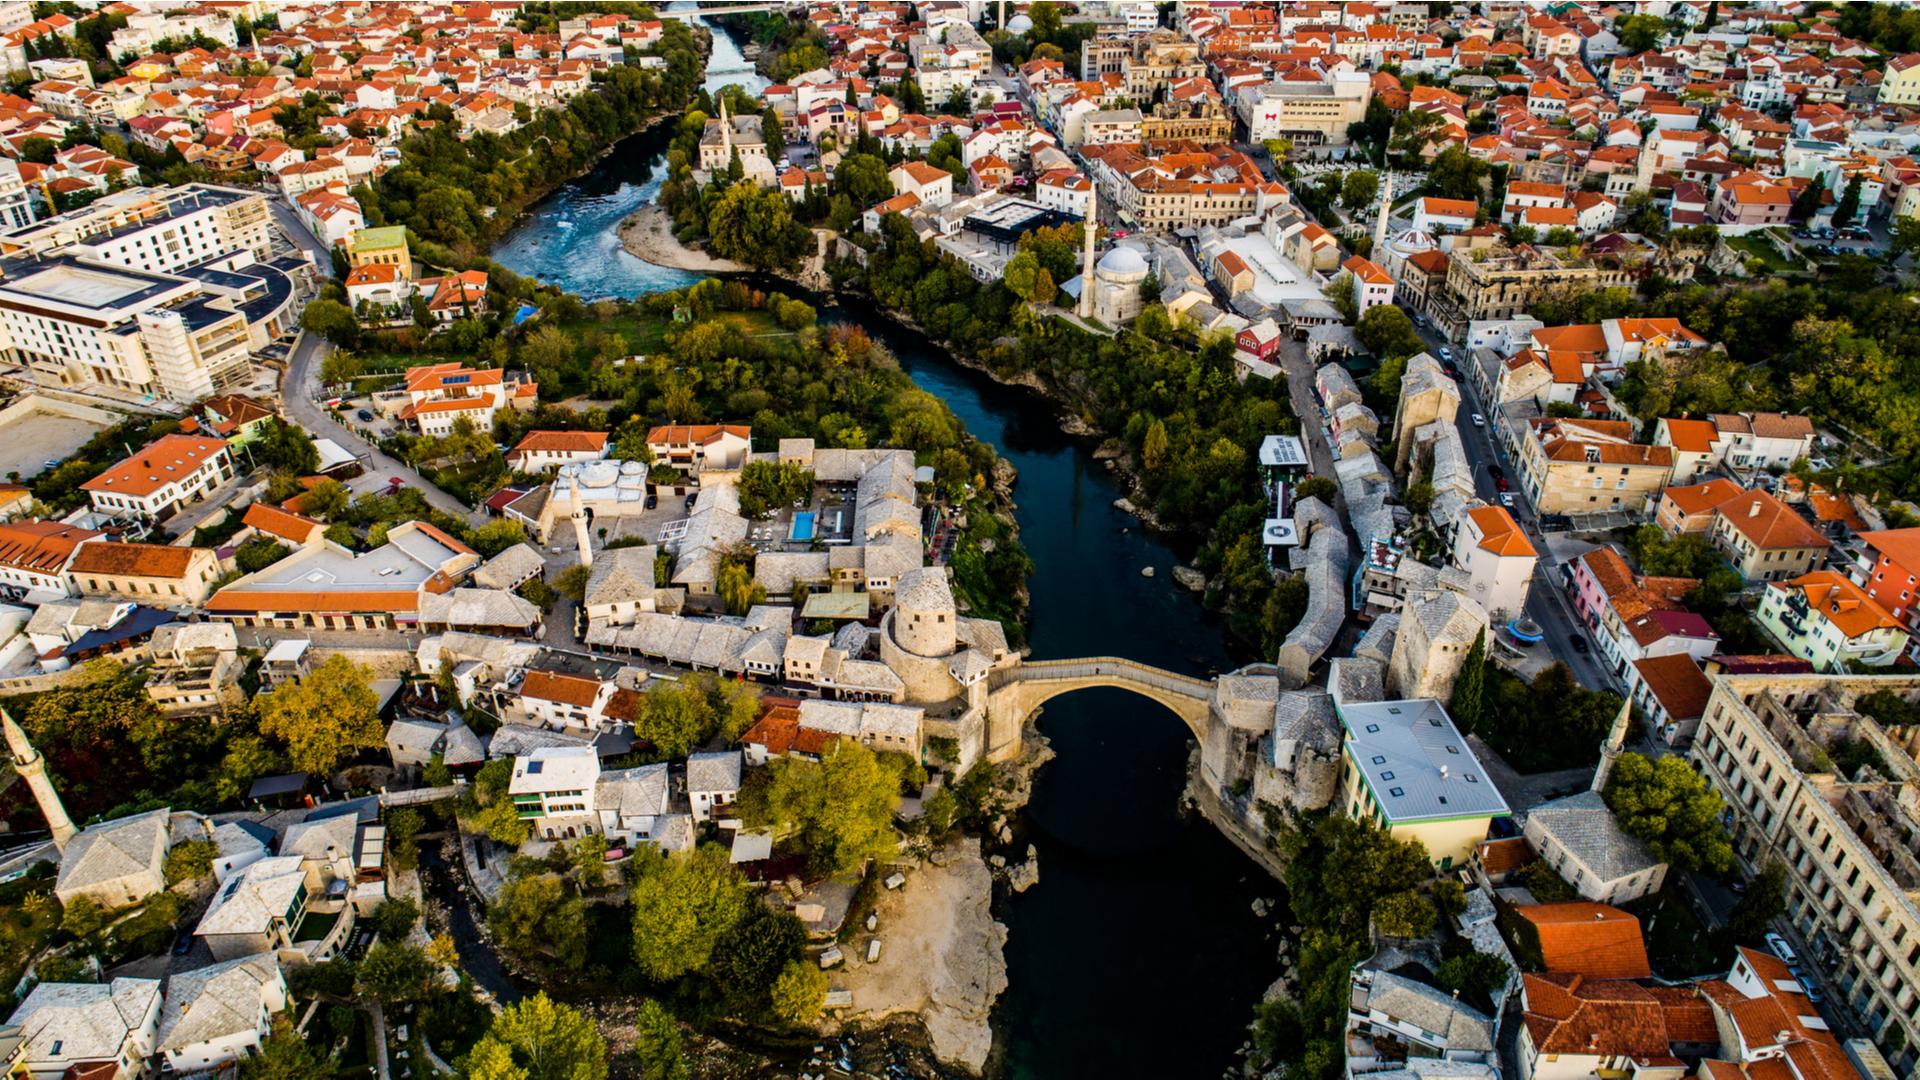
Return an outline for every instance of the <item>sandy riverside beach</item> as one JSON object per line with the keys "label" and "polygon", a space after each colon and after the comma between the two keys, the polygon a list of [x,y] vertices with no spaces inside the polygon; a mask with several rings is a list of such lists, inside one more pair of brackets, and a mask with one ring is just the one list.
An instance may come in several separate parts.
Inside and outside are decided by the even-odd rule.
{"label": "sandy riverside beach", "polygon": [[657,265],[694,272],[711,273],[748,271],[750,267],[736,261],[719,258],[682,245],[674,235],[670,216],[659,206],[651,205],[642,208],[621,221],[617,233],[625,250],[639,259]]}
{"label": "sandy riverside beach", "polygon": [[[908,872],[906,885],[897,890],[883,890],[874,908],[879,920],[873,934],[860,927],[843,948],[847,955],[845,968],[832,973],[832,986],[853,991],[854,1010],[842,1019],[870,1021],[901,1013],[916,1013],[922,1018],[939,1059],[978,1073],[987,1062],[994,1037],[988,1020],[995,1001],[1008,985],[1004,951],[1007,929],[991,917],[992,880],[976,837],[948,844],[927,862]],[[870,938],[882,940],[882,955],[873,965],[865,962]]]}

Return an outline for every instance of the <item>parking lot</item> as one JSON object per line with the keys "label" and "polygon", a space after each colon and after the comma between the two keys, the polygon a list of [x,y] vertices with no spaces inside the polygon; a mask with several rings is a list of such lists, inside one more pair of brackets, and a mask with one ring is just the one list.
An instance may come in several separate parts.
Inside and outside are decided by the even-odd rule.
{"label": "parking lot", "polygon": [[106,426],[88,420],[35,410],[0,429],[0,476],[19,475],[22,479],[32,477],[46,470],[49,462],[56,463],[72,454]]}

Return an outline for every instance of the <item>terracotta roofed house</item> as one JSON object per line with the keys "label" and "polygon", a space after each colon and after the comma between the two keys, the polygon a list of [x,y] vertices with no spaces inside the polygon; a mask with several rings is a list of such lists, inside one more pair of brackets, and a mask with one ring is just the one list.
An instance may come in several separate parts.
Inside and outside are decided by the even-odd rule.
{"label": "terracotta roofed house", "polygon": [[1594,979],[1637,979],[1652,975],[1638,919],[1625,911],[1600,903],[1574,901],[1517,907],[1514,911],[1535,928],[1546,972],[1579,974]]}
{"label": "terracotta roofed house", "polygon": [[82,485],[96,511],[113,516],[155,521],[167,521],[179,507],[206,497],[220,484],[232,478],[235,472],[226,440],[177,434],[158,439]]}
{"label": "terracotta roofed house", "polygon": [[100,539],[81,543],[66,571],[81,595],[102,595],[130,600],[154,607],[176,607],[186,604],[198,605],[205,599],[220,571],[214,552],[207,548],[116,542]]}
{"label": "terracotta roofed house", "polygon": [[1751,490],[1717,505],[1713,510],[1714,522],[1708,533],[1710,542],[1724,553],[1747,581],[1778,581],[1802,575],[1823,561],[1831,545],[1825,535],[1768,492]]}
{"label": "terracotta roofed house", "polygon": [[605,459],[609,450],[608,433],[581,431],[530,431],[506,456],[507,464],[516,471],[533,473],[554,469],[561,465]]}
{"label": "terracotta roofed house", "polygon": [[243,526],[252,530],[257,534],[271,537],[302,547],[315,542],[324,536],[327,526],[317,520],[293,513],[264,502],[256,502],[249,505],[242,519]]}
{"label": "terracotta roofed house", "polygon": [[1656,510],[1655,521],[1671,538],[1686,534],[1706,534],[1713,526],[1713,510],[1744,492],[1739,485],[1723,477],[1717,477],[1698,484],[1668,487],[1662,491]]}
{"label": "terracotta roofed house", "polygon": [[1920,527],[1861,532],[1859,537],[1866,545],[1863,562],[1866,568],[1856,572],[1860,584],[1871,597],[1910,630],[1920,630],[1920,567]]}
{"label": "terracotta roofed house", "polygon": [[209,617],[250,626],[338,629],[382,629],[417,626],[423,595],[447,593],[483,560],[473,549],[428,522],[408,521],[390,529],[386,545],[358,554],[324,539],[293,553],[268,567],[229,584],[209,597],[205,606]]}
{"label": "terracotta roofed house", "polygon": [[678,467],[694,473],[712,470],[731,471],[741,468],[751,447],[751,426],[709,424],[705,425],[661,425],[650,430],[646,438],[647,445],[658,463]]}
{"label": "terracotta roofed house", "polygon": [[1706,708],[1712,685],[1693,656],[1682,652],[1639,659],[1633,662],[1633,676],[1630,681],[1632,700],[1648,718],[1654,729],[1670,746],[1681,746],[1690,741]]}
{"label": "terracotta roofed house", "polygon": [[72,587],[65,571],[79,545],[106,534],[54,521],[23,521],[0,525],[0,593],[11,599],[22,599],[36,603],[72,595]]}
{"label": "terracotta roofed house", "polygon": [[1909,644],[1910,636],[1903,624],[1850,579],[1832,570],[1817,570],[1787,581],[1774,581],[1766,590],[1755,612],[1758,623],[1790,654],[1806,660],[1820,671],[1841,673],[1856,665],[1883,667],[1894,663]]}

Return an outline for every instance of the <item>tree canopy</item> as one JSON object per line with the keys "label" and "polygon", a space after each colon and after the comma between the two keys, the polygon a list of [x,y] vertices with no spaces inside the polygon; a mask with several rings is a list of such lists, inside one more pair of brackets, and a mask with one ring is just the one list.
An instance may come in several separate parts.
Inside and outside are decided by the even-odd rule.
{"label": "tree canopy", "polygon": [[1631,751],[1618,756],[1603,796],[1625,832],[1646,842],[1656,857],[1679,869],[1723,873],[1732,866],[1732,846],[1718,819],[1723,806],[1720,796],[1679,755],[1652,760]]}
{"label": "tree canopy", "polygon": [[384,731],[378,716],[378,700],[371,687],[371,670],[336,652],[300,681],[280,685],[254,699],[261,732],[286,743],[295,768],[322,776],[331,772],[343,759],[360,750],[384,746]]}

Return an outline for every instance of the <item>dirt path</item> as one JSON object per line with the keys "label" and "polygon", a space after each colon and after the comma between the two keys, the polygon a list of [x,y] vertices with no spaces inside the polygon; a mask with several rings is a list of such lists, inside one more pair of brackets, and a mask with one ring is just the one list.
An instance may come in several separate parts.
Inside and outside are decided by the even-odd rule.
{"label": "dirt path", "polygon": [[[991,917],[992,880],[977,839],[969,838],[949,845],[936,855],[944,865],[925,864],[910,872],[902,889],[883,892],[874,908],[879,920],[875,933],[858,932],[845,947],[848,957],[845,969],[833,974],[833,986],[852,990],[856,1017],[869,1020],[904,1012],[921,1013],[939,1059],[978,1071],[985,1065],[993,1043],[989,1017],[995,1000],[1007,987],[1004,947],[1007,929]],[[870,939],[882,941],[882,955],[873,965],[865,962]]]}

